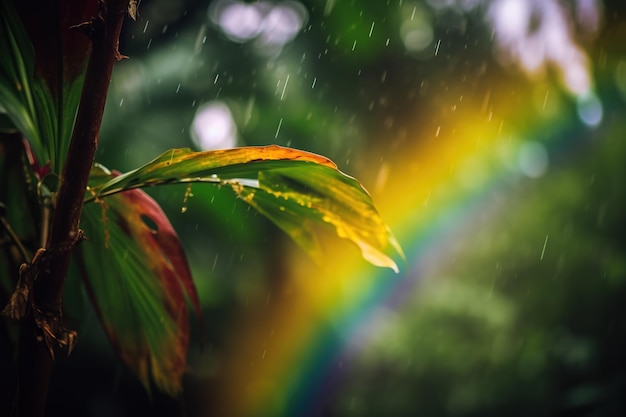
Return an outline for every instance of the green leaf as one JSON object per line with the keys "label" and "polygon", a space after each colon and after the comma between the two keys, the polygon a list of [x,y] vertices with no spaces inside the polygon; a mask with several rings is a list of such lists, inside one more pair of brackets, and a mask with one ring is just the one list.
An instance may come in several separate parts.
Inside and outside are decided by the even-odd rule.
{"label": "green leaf", "polygon": [[52,172],[57,174],[61,172],[67,152],[83,84],[86,59],[90,49],[88,37],[70,27],[88,20],[95,10],[96,0],[86,1],[71,7],[61,7],[55,2],[47,2],[37,5],[36,10],[32,10],[32,6],[17,3],[19,14],[16,10],[12,1],[0,0],[0,97],[0,112],[5,112],[19,130],[29,141],[39,163],[46,165],[49,161]]}
{"label": "green leaf", "polygon": [[36,110],[33,89],[34,53],[31,43],[18,15],[10,1],[0,0],[0,56],[3,56],[0,60],[0,110],[7,113],[20,132],[31,141],[37,157],[44,161],[47,160],[36,118]]}
{"label": "green leaf", "polygon": [[[83,272],[85,283],[105,331],[120,357],[137,375],[148,390],[152,381],[159,389],[172,395],[180,392],[182,375],[186,366],[186,353],[189,341],[189,325],[186,296],[190,300],[200,318],[200,305],[185,255],[177,236],[166,216],[157,203],[141,190],[129,190],[85,206],[80,223],[88,239],[79,246],[77,261]],[[92,183],[102,182],[113,177],[101,167],[95,166],[92,172]]]}
{"label": "green leaf", "polygon": [[259,188],[233,185],[233,189],[241,198],[275,223],[316,259],[321,260],[322,255],[315,237],[315,223],[325,223],[331,225],[339,237],[350,240],[358,246],[364,259],[377,266],[388,267],[398,273],[398,268],[393,258],[394,254],[403,257],[401,248],[377,212],[368,194],[350,177],[331,175],[332,171],[322,165],[309,164],[306,168],[302,166],[272,169],[267,172],[259,172]]}
{"label": "green leaf", "polygon": [[[29,260],[32,255],[31,251],[38,243],[36,237],[36,226],[40,221],[38,203],[38,198],[36,193],[34,176],[27,160],[27,148],[19,135],[14,131],[0,131],[0,202],[2,206],[0,210],[0,241],[4,241],[0,248],[0,287],[8,294],[13,291],[18,275],[18,271],[20,264]],[[21,248],[20,248],[16,240],[20,240]]]}
{"label": "green leaf", "polygon": [[174,149],[166,152],[148,164],[106,182],[94,185],[86,196],[87,201],[113,194],[125,190],[155,185],[196,182],[206,182],[221,186],[230,186],[239,197],[273,221],[314,257],[319,253],[315,230],[315,224],[327,224],[334,228],[338,236],[348,239],[359,247],[364,258],[373,264],[398,270],[395,258],[404,258],[403,253],[395,238],[380,217],[367,191],[353,178],[339,171],[333,162],[319,155],[273,145],[264,147],[247,147],[216,151],[194,152],[188,149]]}
{"label": "green leaf", "polygon": [[34,245],[36,225],[40,220],[39,198],[37,194],[36,179],[30,165],[28,144],[15,132],[0,132],[0,201],[6,205],[4,214],[11,221],[17,233],[29,243]]}

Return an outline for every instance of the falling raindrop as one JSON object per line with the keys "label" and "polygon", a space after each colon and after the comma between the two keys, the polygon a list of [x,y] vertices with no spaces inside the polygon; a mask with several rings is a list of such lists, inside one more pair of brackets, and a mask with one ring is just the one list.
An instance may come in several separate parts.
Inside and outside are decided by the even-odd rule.
{"label": "falling raindrop", "polygon": [[279,122],[275,135],[275,139],[277,139],[283,122],[283,118],[280,118]]}
{"label": "falling raindrop", "polygon": [[218,252],[217,254],[216,252],[212,266],[212,271],[215,271],[219,256]]}
{"label": "falling raindrop", "polygon": [[290,75],[288,74],[286,78],[285,84],[284,84],[280,98],[281,101],[283,101],[285,94],[286,89],[289,81]]}
{"label": "falling raindrop", "polygon": [[548,241],[549,235],[546,235],[543,245],[543,246],[541,253],[540,258],[541,262],[543,260],[546,249],[546,248]]}

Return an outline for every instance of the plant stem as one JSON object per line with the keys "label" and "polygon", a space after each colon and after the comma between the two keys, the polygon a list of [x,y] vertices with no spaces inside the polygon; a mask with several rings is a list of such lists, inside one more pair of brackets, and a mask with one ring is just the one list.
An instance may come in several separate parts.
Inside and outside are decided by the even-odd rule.
{"label": "plant stem", "polygon": [[[119,36],[129,0],[109,0],[100,2],[100,10],[91,23],[92,51],[90,55],[78,111],[56,201],[50,233],[46,247],[50,253],[48,265],[37,272],[32,295],[34,308],[53,313],[52,319],[62,323],[61,310],[61,299],[70,260],[71,250],[80,235],[79,226],[84,196],[97,146],[97,142],[114,62],[121,57],[118,51]],[[17,416],[40,417],[44,415],[46,399],[53,361],[49,348],[37,336],[41,332],[31,313],[22,321],[18,362],[18,383],[13,413]],[[76,36],[84,36],[77,31]]]}

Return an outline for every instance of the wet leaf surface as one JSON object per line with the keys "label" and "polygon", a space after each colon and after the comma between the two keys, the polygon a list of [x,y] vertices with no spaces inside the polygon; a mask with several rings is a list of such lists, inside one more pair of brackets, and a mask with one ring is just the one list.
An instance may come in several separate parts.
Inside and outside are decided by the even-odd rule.
{"label": "wet leaf surface", "polygon": [[93,185],[85,198],[89,201],[129,189],[166,184],[200,182],[205,182],[220,186],[228,186],[247,203],[274,222],[314,257],[319,258],[315,227],[318,223],[332,226],[338,236],[350,240],[359,247],[364,258],[375,265],[398,270],[396,261],[404,257],[399,244],[378,213],[369,194],[358,181],[338,170],[335,164],[325,157],[294,149],[272,145],[263,147],[247,147],[216,151],[194,152],[188,149],[174,149],[166,152],[148,164],[113,179]]}
{"label": "wet leaf surface", "polygon": [[[186,354],[189,341],[188,298],[191,302],[196,312],[200,316],[200,305],[185,255],[177,236],[165,214],[154,200],[141,190],[130,190],[84,206],[81,224],[88,239],[79,247],[78,258],[88,291],[105,331],[122,360],[136,373],[143,384],[149,389],[152,381],[161,391],[173,394],[181,392],[181,379],[186,366]],[[92,173],[93,183],[111,177],[97,166]]]}

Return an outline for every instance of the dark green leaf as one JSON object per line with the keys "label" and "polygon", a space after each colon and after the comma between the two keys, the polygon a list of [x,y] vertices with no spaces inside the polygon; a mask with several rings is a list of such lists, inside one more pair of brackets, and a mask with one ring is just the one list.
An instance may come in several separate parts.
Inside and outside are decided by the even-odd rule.
{"label": "dark green leaf", "polygon": [[37,157],[44,161],[48,159],[43,146],[40,131],[37,125],[35,101],[33,96],[34,53],[31,43],[11,2],[4,0],[0,0],[0,56],[3,56],[0,60],[0,110],[8,114],[21,133],[29,139],[33,145]]}

